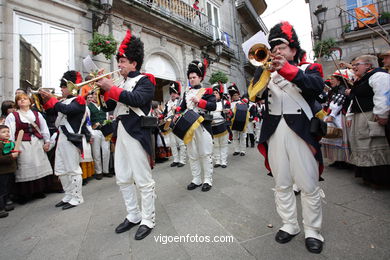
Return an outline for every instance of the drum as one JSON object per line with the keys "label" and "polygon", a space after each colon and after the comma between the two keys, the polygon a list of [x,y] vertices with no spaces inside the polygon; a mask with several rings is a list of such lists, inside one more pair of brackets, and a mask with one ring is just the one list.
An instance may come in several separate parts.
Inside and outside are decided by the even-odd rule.
{"label": "drum", "polygon": [[245,128],[249,118],[249,113],[247,104],[236,104],[234,114],[232,121],[231,128],[233,130],[239,131],[243,131]]}
{"label": "drum", "polygon": [[216,138],[227,134],[228,133],[227,130],[226,122],[224,120],[223,122],[213,125],[212,124],[212,129],[213,137]]}
{"label": "drum", "polygon": [[175,135],[184,141],[184,144],[188,144],[192,139],[194,134],[195,129],[197,129],[204,120],[204,118],[194,111],[192,110],[188,110],[180,116],[175,122],[172,130]]}

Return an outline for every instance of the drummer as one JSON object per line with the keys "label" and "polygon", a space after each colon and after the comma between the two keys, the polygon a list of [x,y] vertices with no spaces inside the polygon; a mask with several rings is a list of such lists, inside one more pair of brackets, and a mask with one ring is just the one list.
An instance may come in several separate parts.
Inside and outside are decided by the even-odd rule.
{"label": "drummer", "polygon": [[[183,167],[186,163],[186,147],[183,141],[178,137],[170,131],[167,135],[172,152],[173,157],[173,161],[170,165],[170,167]],[[164,117],[164,121],[170,120],[175,113],[176,108],[180,103],[181,86],[180,82],[173,82],[169,88],[170,98],[165,105],[165,108],[163,112]]]}
{"label": "drummer", "polygon": [[[234,151],[233,156],[238,156],[236,155],[245,156],[246,152],[246,141],[247,133],[246,124],[242,130],[243,131],[233,130],[232,128],[233,139],[233,143]],[[237,104],[241,104],[243,103],[240,97],[240,93],[235,83],[232,84],[232,85],[228,87],[228,91],[231,98],[231,110],[233,114]]]}
{"label": "drummer", "polygon": [[[204,78],[206,73],[207,65],[194,59],[188,66],[187,74],[191,87],[184,95],[183,100],[176,111],[179,112],[185,112],[189,110],[192,110],[206,118],[199,127],[195,129],[193,138],[187,145],[187,149],[191,171],[193,177],[191,182],[187,187],[188,190],[193,190],[198,187],[202,186],[202,190],[202,191],[206,192],[210,190],[212,186],[212,175],[213,171],[212,152],[213,143],[212,136],[210,111],[214,111],[216,108],[216,99],[211,88],[207,88],[201,98],[195,96],[202,87],[201,82]],[[204,171],[204,180],[202,185],[201,172],[201,163]]]}
{"label": "drummer", "polygon": [[214,168],[220,167],[225,168],[227,167],[228,147],[228,134],[226,122],[226,113],[225,115],[226,108],[226,104],[220,95],[223,95],[223,84],[217,83],[213,88],[213,92],[216,97],[216,110],[210,113],[213,115],[212,128],[213,135],[214,141],[213,150],[214,164]]}

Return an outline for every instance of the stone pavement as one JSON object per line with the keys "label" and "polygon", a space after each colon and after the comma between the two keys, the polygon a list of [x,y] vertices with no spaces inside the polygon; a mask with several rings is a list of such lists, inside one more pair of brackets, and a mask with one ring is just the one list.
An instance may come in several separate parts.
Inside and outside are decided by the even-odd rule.
{"label": "stone pavement", "polygon": [[[40,259],[208,259],[390,259],[390,190],[374,190],[363,185],[360,179],[356,179],[351,171],[326,167],[324,174],[325,181],[321,183],[326,195],[327,204],[324,205],[323,235],[325,239],[324,251],[319,255],[311,254],[305,249],[303,231],[288,244],[281,245],[275,242],[273,238],[281,223],[275,208],[272,188],[274,180],[267,175],[260,155],[255,148],[248,148],[246,157],[229,157],[229,167],[225,169],[217,168],[214,174],[214,186],[210,192],[201,192],[199,188],[193,191],[187,191],[186,186],[191,180],[189,166],[178,168],[169,167],[170,162],[158,164],[153,173],[156,184],[156,227],[148,237],[141,241],[134,241],[135,228],[122,234],[115,234],[114,228],[123,221],[126,214],[122,199],[114,178],[99,181],[93,180],[83,187],[85,203],[75,208],[64,211],[53,206],[62,198],[62,194],[50,194],[44,199],[34,201],[22,206],[18,205],[8,218],[0,219],[0,260]],[[233,242],[200,242],[208,235],[212,241],[216,235],[220,239],[228,239],[233,236]],[[165,243],[168,236],[181,236],[182,242]],[[296,200],[300,211],[300,197]],[[195,240],[198,236],[198,242],[190,242]]]}

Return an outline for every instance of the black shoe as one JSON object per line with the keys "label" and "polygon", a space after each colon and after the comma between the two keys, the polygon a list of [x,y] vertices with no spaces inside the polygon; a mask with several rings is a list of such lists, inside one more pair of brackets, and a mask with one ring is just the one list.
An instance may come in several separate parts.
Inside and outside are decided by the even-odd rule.
{"label": "black shoe", "polygon": [[217,168],[221,166],[220,164],[216,164],[215,163],[214,168]]}
{"label": "black shoe", "polygon": [[6,212],[14,210],[14,205],[10,204],[12,205],[5,205],[4,207],[5,211],[8,211]]}
{"label": "black shoe", "polygon": [[178,163],[177,166],[178,167],[182,167],[186,165],[182,163]]}
{"label": "black shoe", "polygon": [[65,203],[67,204],[63,206],[62,209],[62,210],[66,210],[77,206],[75,205],[73,205],[69,203]]}
{"label": "black shoe", "polygon": [[103,177],[103,175],[101,174],[95,174],[94,177],[96,180],[101,180]]}
{"label": "black shoe", "polygon": [[6,200],[5,204],[8,205],[12,205],[14,202],[10,199],[6,199]]}
{"label": "black shoe", "polygon": [[299,191],[295,191],[294,189],[294,193],[296,196],[300,194],[301,193],[300,189]]}
{"label": "black shoe", "polygon": [[212,186],[210,184],[206,183],[204,183],[202,187],[202,191],[205,192],[206,192],[210,190]]}
{"label": "black shoe", "polygon": [[226,165],[221,165],[222,168],[226,168],[228,166]]}
{"label": "black shoe", "polygon": [[280,230],[276,233],[275,240],[279,243],[283,244],[289,242],[292,238],[296,236],[298,234],[292,235],[284,231]]}
{"label": "black shoe", "polygon": [[317,239],[310,237],[309,237],[305,239],[305,243],[306,247],[309,252],[318,254],[321,253],[323,246],[323,242]]}
{"label": "black shoe", "polygon": [[116,227],[115,232],[119,234],[120,233],[122,233],[129,230],[133,227],[139,224],[140,224],[140,222],[136,223],[131,222],[126,218],[123,222]]}
{"label": "black shoe", "polygon": [[240,156],[245,156],[245,154],[246,153],[242,152],[241,151]]}
{"label": "black shoe", "polygon": [[141,240],[143,239],[151,233],[152,229],[145,225],[141,225],[138,229],[135,235],[135,240]]}
{"label": "black shoe", "polygon": [[82,182],[82,186],[85,186],[88,182],[88,180],[87,179],[83,179]]}
{"label": "black shoe", "polygon": [[191,182],[187,187],[187,190],[193,190],[198,187],[202,186],[202,184],[197,185]]}
{"label": "black shoe", "polygon": [[114,175],[111,173],[103,173],[104,178],[105,177],[112,178]]}
{"label": "black shoe", "polygon": [[174,162],[170,164],[170,167],[174,167],[178,166],[179,163],[178,162]]}
{"label": "black shoe", "polygon": [[234,151],[233,156],[236,156],[240,154],[239,152],[235,152]]}
{"label": "black shoe", "polygon": [[67,204],[69,203],[61,201],[54,206],[56,207],[62,207]]}
{"label": "black shoe", "polygon": [[4,218],[8,216],[9,214],[9,213],[3,210],[1,210],[0,213],[0,218]]}

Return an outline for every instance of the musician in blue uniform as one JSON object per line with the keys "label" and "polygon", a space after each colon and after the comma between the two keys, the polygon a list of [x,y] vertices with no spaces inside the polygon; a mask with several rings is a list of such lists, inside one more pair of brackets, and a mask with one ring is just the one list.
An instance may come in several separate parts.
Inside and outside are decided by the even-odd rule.
{"label": "musician in blue uniform", "polygon": [[[265,99],[266,108],[263,115],[264,120],[261,131],[259,149],[266,157],[275,180],[275,199],[277,211],[282,220],[283,225],[276,234],[275,240],[279,243],[287,243],[301,231],[298,224],[296,202],[293,187],[294,182],[301,190],[302,213],[306,248],[313,253],[321,253],[324,239],[320,233],[322,222],[322,210],[321,201],[324,195],[319,186],[319,174],[322,169],[322,159],[319,142],[319,138],[311,133],[311,120],[318,111],[316,97],[321,94],[324,87],[321,64],[307,64],[298,67],[301,50],[298,38],[292,26],[287,22],[281,22],[273,27],[270,31],[268,40],[271,47],[272,58],[271,71],[271,78],[266,88],[261,91],[256,95]],[[260,66],[255,74],[254,81],[256,82],[261,71]]]}
{"label": "musician in blue uniform", "polygon": [[[198,92],[202,88],[201,83],[205,76],[207,67],[206,64],[195,60],[188,65],[187,76],[191,86],[190,90],[185,93],[181,105],[177,108],[177,112],[184,112],[188,110],[192,110],[204,117],[204,120],[199,127],[195,129],[193,138],[187,145],[187,149],[192,175],[192,181],[187,187],[188,190],[192,190],[198,187],[203,186],[201,190],[205,192],[210,190],[213,184],[212,176],[213,170],[213,163],[212,159],[213,145],[211,125],[212,117],[211,119],[210,111],[214,111],[216,108],[216,99],[211,88],[207,88],[203,95],[199,98],[196,96]],[[201,167],[203,167],[204,174],[203,185],[202,185],[201,172]]]}
{"label": "musician in blue uniform", "polygon": [[[246,119],[245,113],[238,113],[234,114],[235,113],[236,105],[239,104],[245,104],[246,108],[248,107],[241,99],[239,90],[235,83],[228,87],[228,91],[231,98],[231,113],[235,115],[231,126],[232,130],[232,135],[234,151],[233,156],[241,155],[239,156],[245,156],[246,152],[247,123],[237,124],[238,121],[245,121]],[[245,118],[238,118],[242,116]],[[236,121],[236,124],[233,122]]]}
{"label": "musician in blue uniform", "polygon": [[[171,131],[167,134],[172,152],[173,162],[169,165],[172,167],[183,167],[186,163],[186,147],[183,141],[178,137]],[[164,120],[166,121],[171,119],[175,114],[177,106],[180,104],[181,84],[178,82],[173,82],[169,88],[170,98],[165,105],[165,108],[163,112]]]}
{"label": "musician in blue uniform", "polygon": [[[144,117],[150,113],[152,100],[154,96],[154,86],[150,79],[139,72],[143,63],[144,53],[143,42],[138,38],[132,36],[129,29],[120,47],[117,56],[118,66],[121,70],[123,80],[118,86],[114,86],[112,79],[103,78],[97,84],[104,92],[104,99],[107,106],[106,110],[110,111],[114,110],[114,115],[118,122],[114,166],[115,164],[116,179],[122,193],[126,208],[128,213],[123,223],[117,226],[116,233],[121,233],[126,231],[136,225],[140,224],[135,236],[135,240],[140,240],[148,236],[155,225],[155,183],[152,177],[152,156],[151,129],[145,127]],[[141,212],[138,206],[136,187],[141,195]]]}
{"label": "musician in blue uniform", "polygon": [[84,202],[82,194],[82,170],[80,166],[81,157],[83,157],[83,144],[82,137],[76,134],[84,134],[89,143],[91,135],[86,126],[86,102],[85,98],[77,95],[77,89],[72,89],[68,87],[66,81],[70,81],[74,83],[80,83],[82,80],[81,73],[74,71],[67,71],[62,77],[60,85],[64,100],[60,101],[49,93],[41,90],[40,93],[46,102],[44,108],[48,114],[54,113],[58,113],[56,121],[56,127],[58,127],[59,133],[56,150],[54,173],[59,176],[65,195],[61,201],[54,206],[60,207],[64,210],[74,207]]}

